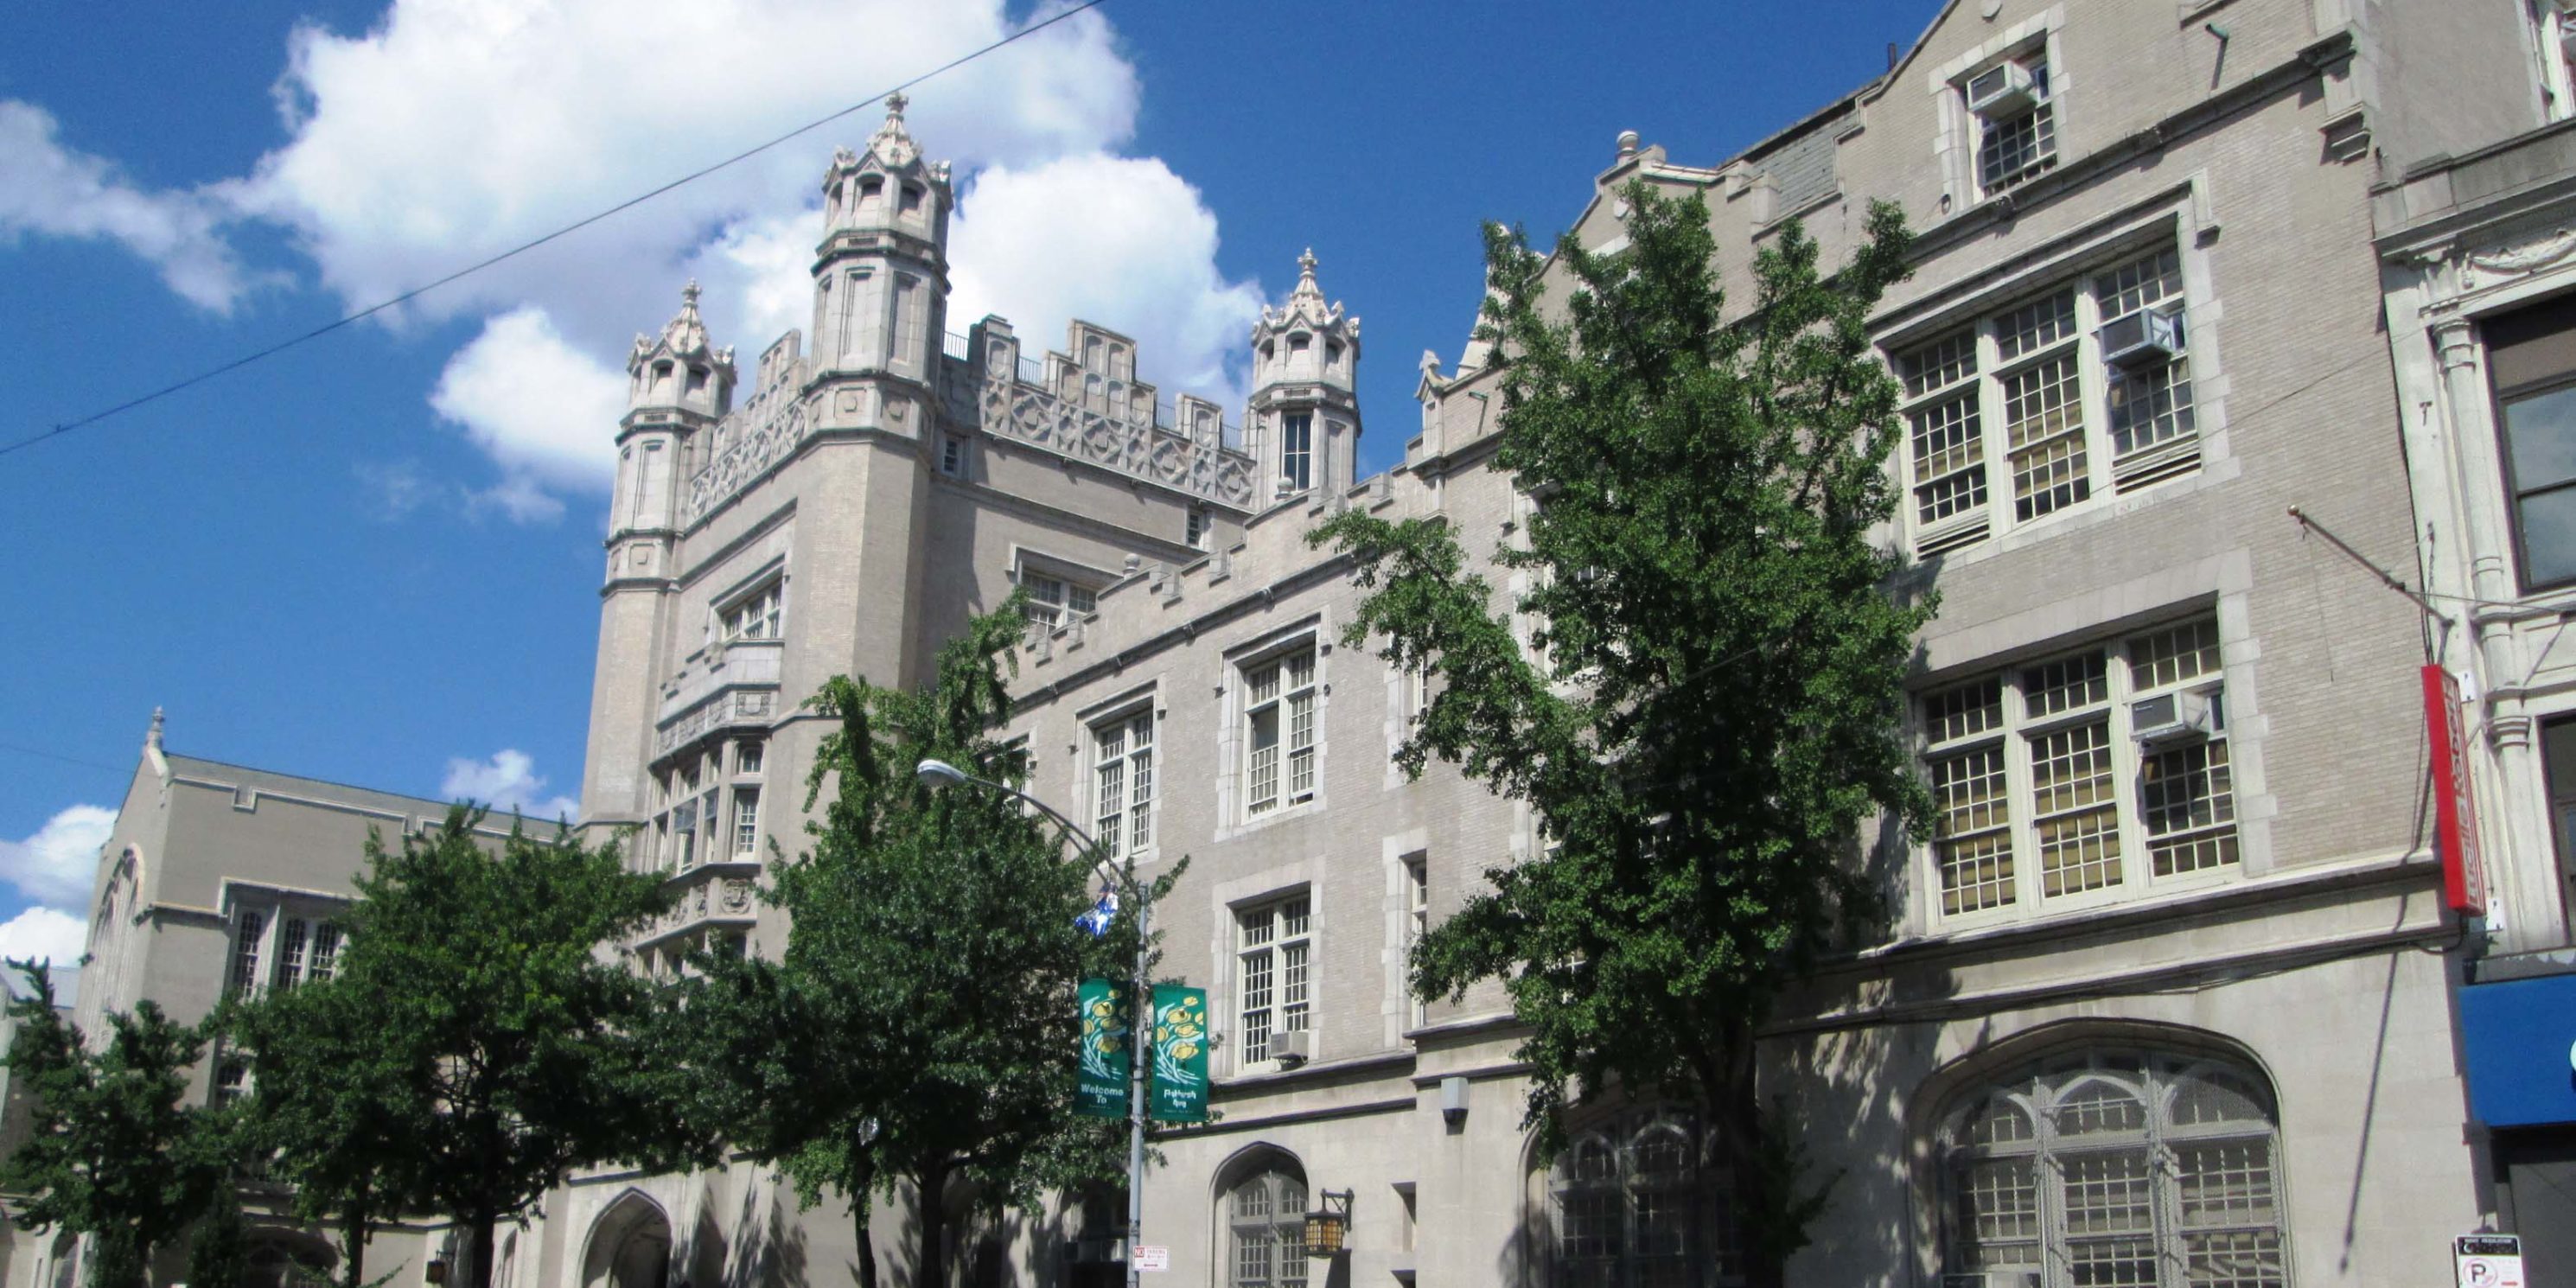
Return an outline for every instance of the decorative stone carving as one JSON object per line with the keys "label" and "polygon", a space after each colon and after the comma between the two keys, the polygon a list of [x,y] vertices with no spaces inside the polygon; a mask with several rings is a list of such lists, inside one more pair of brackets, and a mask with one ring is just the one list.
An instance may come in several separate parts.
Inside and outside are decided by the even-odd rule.
{"label": "decorative stone carving", "polygon": [[1167,485],[1242,509],[1252,505],[1251,457],[1219,445],[1213,415],[1195,427],[1203,437],[1166,431],[1133,419],[1117,420],[1009,374],[1006,347],[994,345],[977,407],[980,427],[988,433]]}
{"label": "decorative stone carving", "polygon": [[686,520],[695,523],[789,454],[804,437],[809,423],[808,406],[800,393],[807,365],[799,358],[777,386],[763,389],[729,415],[714,429],[714,457],[691,479]]}
{"label": "decorative stone carving", "polygon": [[747,913],[751,905],[753,893],[753,883],[747,879],[729,878],[722,881],[722,906],[725,912],[735,914]]}
{"label": "decorative stone carving", "polygon": [[776,692],[768,690],[733,691],[730,701],[721,695],[682,714],[657,733],[655,756],[660,757],[703,736],[721,726],[738,723],[766,722],[775,710]]}
{"label": "decorative stone carving", "polygon": [[2510,245],[2467,251],[2460,272],[2462,290],[2472,290],[2488,284],[2487,278],[2500,279],[2525,275],[2557,264],[2576,254],[2576,229],[2562,228],[2542,237]]}

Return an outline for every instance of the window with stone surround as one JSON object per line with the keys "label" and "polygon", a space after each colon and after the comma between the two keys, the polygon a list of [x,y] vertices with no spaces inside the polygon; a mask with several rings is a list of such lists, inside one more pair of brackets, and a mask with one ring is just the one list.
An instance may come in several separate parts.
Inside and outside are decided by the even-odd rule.
{"label": "window with stone surround", "polygon": [[1246,818],[1257,817],[1282,807],[1313,800],[1315,784],[1317,674],[1315,648],[1311,642],[1290,651],[1245,666],[1242,671],[1245,699],[1243,726],[1245,754],[1244,795]]}
{"label": "window with stone surround", "polygon": [[1427,1003],[1410,988],[1410,969],[1414,951],[1427,935],[1430,922],[1429,886],[1426,854],[1417,853],[1402,860],[1405,906],[1404,934],[1398,961],[1399,985],[1405,996],[1410,1026],[1419,1028],[1427,1021]]}
{"label": "window with stone surround", "polygon": [[1264,1067],[1276,1058],[1274,1038],[1279,1033],[1307,1031],[1311,1012],[1311,904],[1309,894],[1303,892],[1237,910],[1237,1048],[1240,1067]]}
{"label": "window with stone surround", "polygon": [[1069,577],[1036,571],[1023,567],[1018,583],[1029,592],[1025,610],[1029,620],[1051,628],[1096,615],[1098,588]]}
{"label": "window with stone surround", "polygon": [[724,642],[770,640],[783,638],[783,578],[773,577],[757,587],[733,598],[720,608],[721,637]]}
{"label": "window with stone surround", "polygon": [[336,905],[309,899],[291,899],[272,892],[249,895],[247,904],[236,901],[233,917],[230,968],[225,982],[228,994],[247,995],[267,990],[287,991],[306,983],[324,982],[334,977],[343,936],[336,922],[323,915]]}
{"label": "window with stone surround", "polygon": [[1974,137],[1977,181],[1983,195],[2001,193],[2053,168],[2058,158],[2057,105],[2052,94],[2048,61],[2044,49],[2034,48],[2002,60],[1963,79],[1958,87],[1968,108]]}
{"label": "window with stone surround", "polygon": [[1095,835],[1104,851],[1114,859],[1140,854],[1151,848],[1155,783],[1155,717],[1150,704],[1093,724]]}
{"label": "window with stone surround", "polygon": [[1303,1250],[1304,1217],[1307,1205],[1307,1188],[1303,1169],[1283,1154],[1267,1158],[1258,1170],[1227,1187],[1223,1193],[1221,1215],[1227,1242],[1224,1265],[1228,1288],[1303,1288],[1309,1281],[1310,1263]]}
{"label": "window with stone surround", "polygon": [[235,939],[229,990],[237,994],[250,993],[260,983],[259,966],[268,919],[263,912],[245,910],[236,915],[234,929]]}
{"label": "window with stone surround", "polygon": [[2494,387],[2506,499],[2510,507],[2519,583],[2526,592],[2576,584],[2576,299],[2561,297],[2480,323]]}
{"label": "window with stone surround", "polygon": [[1988,1284],[2283,1288],[2286,1283],[2277,1126],[2266,1080],[2237,1063],[2171,1053],[2093,1049],[2052,1057],[2006,1078],[1973,1088],[1947,1117],[1937,1149],[1944,1270],[1953,1275],[1984,1273]]}
{"label": "window with stone surround", "polygon": [[732,790],[733,824],[733,840],[731,852],[736,859],[756,859],[758,855],[760,789],[749,787],[737,787]]}
{"label": "window with stone surround", "polygon": [[2034,297],[1898,350],[1893,364],[1902,386],[1907,443],[1902,456],[1910,495],[1905,516],[1916,553],[1924,558],[1972,546],[1990,537],[2197,469],[2201,457],[2184,320],[2182,261],[2171,242],[2051,286]]}
{"label": "window with stone surround", "polygon": [[1937,809],[1927,863],[1940,917],[2038,911],[2234,868],[2239,844],[2216,619],[2201,617],[1938,688],[1921,698],[1926,765]]}
{"label": "window with stone surround", "polygon": [[1546,1179],[1555,1283],[1608,1288],[1663,1284],[1719,1288],[1742,1283],[1731,1206],[1709,1136],[1685,1109],[1649,1106],[1616,1113],[1575,1131]]}
{"label": "window with stone surround", "polygon": [[1308,491],[1311,485],[1313,446],[1313,418],[1310,412],[1292,412],[1282,416],[1280,467],[1282,484],[1286,492],[1293,494]]}

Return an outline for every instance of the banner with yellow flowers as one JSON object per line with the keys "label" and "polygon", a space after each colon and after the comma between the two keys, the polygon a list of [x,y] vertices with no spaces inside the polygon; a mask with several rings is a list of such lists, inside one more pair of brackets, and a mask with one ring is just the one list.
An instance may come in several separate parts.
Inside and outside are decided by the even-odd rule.
{"label": "banner with yellow flowers", "polygon": [[1175,985],[1156,985],[1153,990],[1153,1015],[1150,1117],[1163,1122],[1200,1122],[1206,1120],[1209,1082],[1207,1005],[1205,989]]}
{"label": "banner with yellow flowers", "polygon": [[1104,979],[1085,979],[1078,988],[1078,1002],[1081,1021],[1081,1044],[1075,1112],[1080,1115],[1124,1120],[1130,1114],[1129,1088],[1132,1042],[1131,1014],[1126,987]]}

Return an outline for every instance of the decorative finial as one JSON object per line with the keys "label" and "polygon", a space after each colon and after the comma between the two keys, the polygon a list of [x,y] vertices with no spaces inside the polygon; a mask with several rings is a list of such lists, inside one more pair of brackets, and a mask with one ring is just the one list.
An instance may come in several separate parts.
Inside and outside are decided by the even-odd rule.
{"label": "decorative finial", "polygon": [[1301,255],[1298,262],[1301,270],[1301,277],[1312,279],[1318,262],[1310,246]]}
{"label": "decorative finial", "polygon": [[886,101],[888,120],[900,122],[909,103],[909,98],[899,90],[887,96]]}
{"label": "decorative finial", "polygon": [[682,292],[685,307],[694,310],[701,295],[700,285],[692,278],[685,285]]}
{"label": "decorative finial", "polygon": [[1639,152],[1641,140],[1639,133],[1634,130],[1624,130],[1617,137],[1618,158],[1624,159],[1635,155]]}
{"label": "decorative finial", "polygon": [[157,751],[163,748],[164,738],[165,714],[163,708],[156,706],[152,715],[146,743],[147,749]]}

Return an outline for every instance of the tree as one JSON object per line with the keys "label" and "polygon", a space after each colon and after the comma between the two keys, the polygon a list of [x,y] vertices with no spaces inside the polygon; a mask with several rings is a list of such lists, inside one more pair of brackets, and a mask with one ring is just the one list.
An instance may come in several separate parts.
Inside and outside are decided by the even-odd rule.
{"label": "tree", "polygon": [[293,1187],[293,1211],[304,1220],[338,1225],[343,1288],[364,1286],[365,1250],[374,1220],[400,1214],[404,1197],[420,1192],[421,1144],[429,1139],[436,1107],[418,1092],[429,1080],[428,1055],[407,1043],[387,1042],[376,1004],[345,971],[329,980],[272,992],[234,1008],[226,1020],[230,1047],[248,1061],[250,1089],[245,1126],[248,1149],[267,1159],[268,1176]]}
{"label": "tree", "polygon": [[87,1239],[90,1288],[134,1288],[142,1282],[154,1251],[181,1235],[208,1207],[228,1178],[232,1153],[231,1118],[222,1112],[185,1104],[190,1071],[207,1044],[203,1027],[172,1022],[152,1000],[140,1001],[131,1014],[109,1013],[107,1042],[93,1051],[81,1030],[58,1011],[49,966],[13,960],[7,964],[27,978],[30,993],[10,999],[7,1009],[17,1028],[6,1061],[31,1095],[30,1135],[0,1167],[0,1191],[25,1196],[12,1216],[35,1232],[58,1225]]}
{"label": "tree", "polygon": [[249,1272],[247,1229],[238,1203],[232,1195],[221,1195],[213,1202],[211,1210],[192,1235],[188,1251],[186,1283],[192,1288],[243,1288]]}
{"label": "tree", "polygon": [[805,808],[826,802],[805,854],[778,865],[765,896],[793,917],[780,961],[702,956],[684,1008],[699,1039],[700,1108],[736,1146],[782,1166],[809,1207],[827,1190],[849,1201],[865,1286],[877,1282],[870,1218],[873,1197],[908,1183],[919,1210],[912,1282],[945,1284],[946,1200],[963,1188],[985,1212],[1039,1201],[1046,1191],[1115,1175],[1119,1133],[1072,1116],[1079,1033],[1074,990],[1085,974],[1123,976],[1135,944],[1128,909],[1106,937],[1089,936],[1075,922],[1090,904],[1088,865],[1066,861],[1062,841],[1005,794],[973,789],[933,791],[914,779],[919,760],[935,757],[1010,783],[1025,777],[1025,753],[993,740],[1009,709],[1001,668],[1025,628],[1016,601],[942,647],[933,683],[911,693],[835,676],[808,705],[840,726],[820,741]]}
{"label": "tree", "polygon": [[1420,942],[1409,968],[1426,999],[1501,978],[1528,1033],[1521,1052],[1535,1070],[1527,1113],[1551,1149],[1570,1093],[1611,1088],[1697,1106],[1731,1186],[1750,1282],[1776,1288],[1830,1187],[1807,1184],[1793,1124],[1758,1096],[1755,1038],[1776,996],[1874,902],[1857,855],[1863,825],[1886,814],[1914,827],[1929,809],[1901,737],[1910,642],[1932,608],[1888,593],[1900,561],[1870,538],[1897,502],[1884,464],[1898,436],[1894,380],[1873,359],[1865,319],[1886,288],[1904,277],[1908,235],[1894,206],[1874,205],[1866,239],[1830,281],[1819,277],[1817,245],[1792,221],[1756,259],[1750,313],[1728,322],[1703,201],[1663,198],[1642,181],[1626,187],[1628,246],[1592,254],[1569,236],[1556,246],[1568,290],[1549,295],[1544,261],[1517,230],[1485,230],[1491,289],[1480,331],[1503,363],[1499,464],[1538,505],[1521,543],[1494,556],[1535,587],[1503,605],[1438,519],[1390,522],[1349,511],[1313,535],[1352,553],[1367,597],[1346,635],[1396,665],[1436,670],[1444,682],[1399,757],[1412,774],[1434,756],[1534,808],[1550,844],[1539,858],[1487,873],[1491,886]]}
{"label": "tree", "polygon": [[[318,988],[317,1018],[298,1015],[289,1001],[276,1033],[318,1032],[331,1042],[369,1040],[383,1047],[361,1067],[365,1084],[344,1097],[282,1092],[262,1104],[277,1115],[265,1121],[297,1167],[337,1189],[343,1216],[422,1211],[452,1214],[470,1231],[471,1288],[490,1288],[496,1222],[523,1213],[570,1169],[609,1161],[661,1167],[705,1160],[707,1150],[653,1094],[649,1060],[657,995],[650,983],[596,950],[635,933],[669,905],[657,874],[627,872],[613,843],[592,849],[562,832],[541,840],[516,827],[494,853],[474,833],[483,813],[459,804],[429,836],[406,837],[398,851],[371,835],[336,979]],[[406,1138],[379,1155],[369,1139],[334,1157],[328,1138],[354,1114],[372,1112],[382,1096]],[[398,1192],[378,1196],[370,1177],[398,1179]],[[272,1037],[261,1052],[271,1060],[294,1060]]]}

